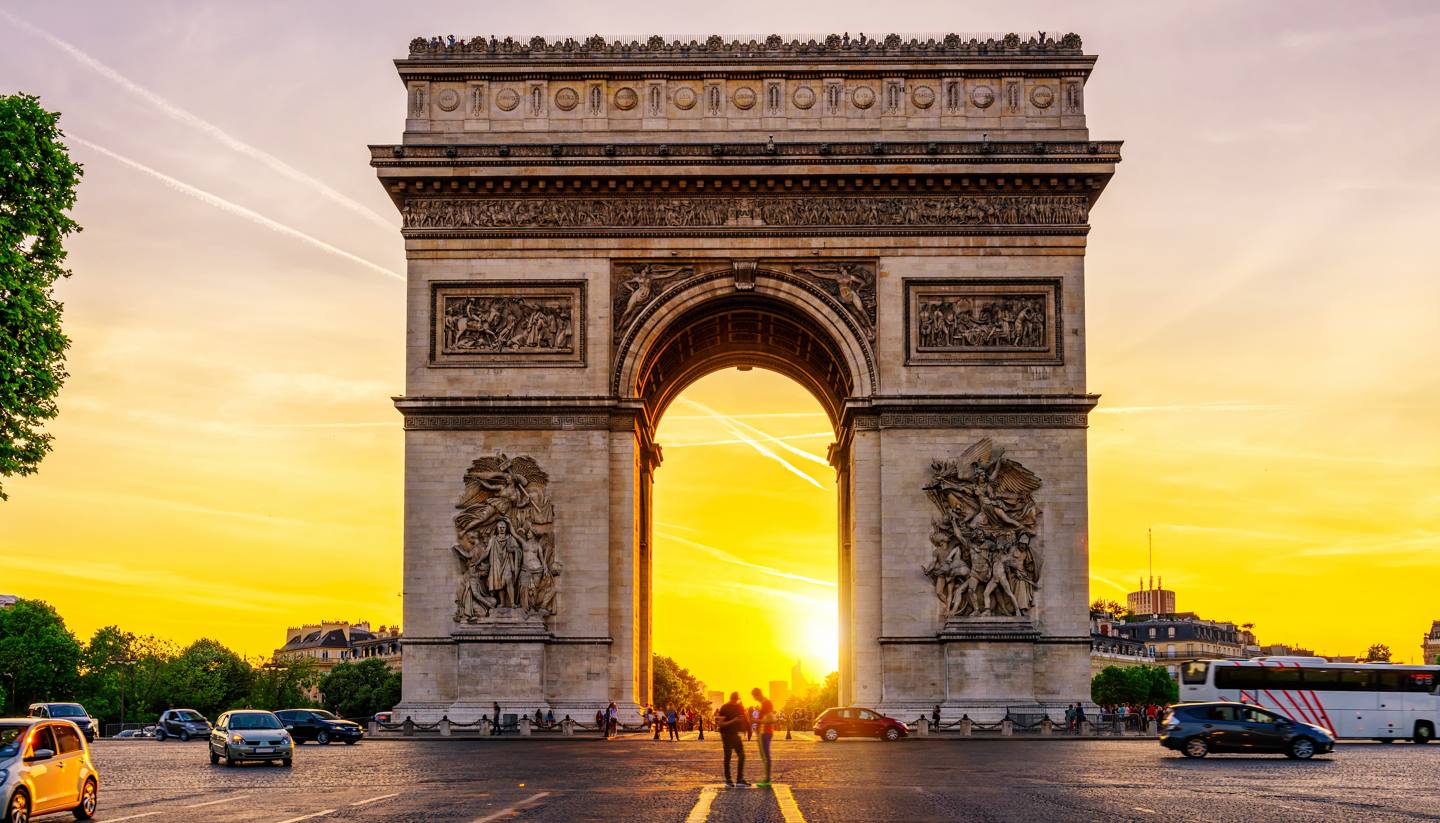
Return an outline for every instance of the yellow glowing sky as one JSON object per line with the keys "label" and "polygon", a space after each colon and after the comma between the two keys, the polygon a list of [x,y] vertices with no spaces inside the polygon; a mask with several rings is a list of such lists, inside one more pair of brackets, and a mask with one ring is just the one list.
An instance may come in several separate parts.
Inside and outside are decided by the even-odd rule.
{"label": "yellow glowing sky", "polygon": [[[397,140],[405,98],[390,62],[416,33],[637,32],[951,29],[1079,31],[1100,60],[1086,96],[1093,135],[1127,140],[1120,171],[1093,214],[1086,299],[1090,388],[1104,396],[1090,427],[1092,594],[1117,598],[1145,568],[1145,529],[1154,528],[1157,567],[1185,610],[1256,625],[1262,640],[1303,642],[1337,654],[1385,641],[1408,661],[1440,606],[1440,439],[1437,435],[1440,292],[1432,240],[1440,223],[1440,108],[1430,104],[1440,67],[1440,18],[1430,3],[987,3],[736,2],[692,8],[642,2],[487,4],[189,2],[139,11],[118,3],[0,3],[39,31],[0,16],[0,91],[28,90],[59,111],[87,170],[76,215],[87,230],[71,243],[74,278],[60,286],[73,346],[53,452],[37,476],[7,481],[12,500],[0,505],[0,591],[51,600],[82,636],[109,622],[183,641],[210,634],[250,654],[268,653],[289,625],[335,617],[391,624],[400,618],[401,431],[388,397],[403,391],[403,288],[389,273],[405,270],[395,213],[367,165],[366,143]],[[820,620],[833,608],[833,498],[747,445],[682,446],[736,437],[682,404],[662,424],[667,460],[657,476],[657,645],[727,689],[786,674],[797,657],[816,678],[834,656]],[[810,416],[741,418],[773,437],[824,431],[815,402],[779,378],[727,372],[696,385],[686,398],[725,414]],[[732,627],[741,649],[730,656],[701,654],[719,626]],[[828,488],[830,470],[786,452],[789,461]],[[824,437],[783,441],[820,456]]]}

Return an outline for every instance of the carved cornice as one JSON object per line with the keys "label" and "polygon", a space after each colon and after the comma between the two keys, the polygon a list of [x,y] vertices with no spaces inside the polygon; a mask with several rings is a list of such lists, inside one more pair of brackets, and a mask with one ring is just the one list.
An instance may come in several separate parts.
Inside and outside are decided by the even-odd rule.
{"label": "carved cornice", "polygon": [[896,396],[879,398],[847,407],[842,423],[858,431],[878,431],[888,429],[1083,429],[1087,427],[1088,414],[1099,401],[1096,395],[959,395],[955,396],[913,397]]}
{"label": "carved cornice", "polygon": [[447,145],[371,145],[373,167],[398,167],[419,165],[458,166],[487,161],[494,165],[585,165],[589,161],[609,166],[622,165],[641,158],[650,163],[662,161],[678,164],[734,165],[761,162],[774,165],[798,158],[811,162],[841,163],[857,159],[869,163],[881,162],[887,157],[929,158],[937,162],[959,157],[968,163],[1059,162],[1118,162],[1123,141],[968,141],[779,142],[769,143],[578,143]]}
{"label": "carved cornice", "polygon": [[762,195],[749,197],[660,195],[651,197],[459,198],[406,198],[402,210],[405,236],[429,236],[433,231],[506,236],[558,230],[643,229],[647,232],[691,234],[714,230],[724,232],[835,229],[864,229],[880,233],[922,233],[999,228],[1085,230],[1091,201],[1084,195],[1022,195],[812,196]]}
{"label": "carved cornice", "polygon": [[583,39],[567,38],[552,41],[540,36],[524,39],[477,36],[459,39],[451,35],[413,38],[409,45],[409,61],[437,60],[461,60],[469,62],[561,62],[707,60],[743,61],[805,59],[872,61],[969,57],[1031,58],[1083,57],[1083,43],[1079,34],[1069,33],[1056,37],[1054,33],[1040,32],[1035,35],[968,36],[952,33],[924,40],[891,34],[878,38],[833,33],[818,39],[786,39],[773,33],[763,41],[728,40],[719,35],[685,42],[652,35],[644,41],[609,40],[597,34]]}

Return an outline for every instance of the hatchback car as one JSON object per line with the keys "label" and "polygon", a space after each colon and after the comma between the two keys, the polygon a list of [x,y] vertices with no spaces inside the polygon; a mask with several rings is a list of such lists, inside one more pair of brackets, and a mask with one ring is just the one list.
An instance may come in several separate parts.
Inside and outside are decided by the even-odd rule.
{"label": "hatchback car", "polygon": [[88,713],[84,707],[77,703],[60,703],[48,702],[31,704],[28,710],[28,715],[33,718],[64,719],[75,723],[79,728],[87,741],[94,742],[98,732],[98,724]]}
{"label": "hatchback car", "polygon": [[222,757],[230,767],[245,761],[277,761],[286,767],[291,766],[294,748],[293,743],[281,720],[272,712],[253,710],[238,710],[224,713],[216,722],[209,736],[209,753],[211,765],[218,764]]}
{"label": "hatchback car", "polygon": [[343,742],[348,745],[360,741],[364,736],[364,729],[357,723],[339,718],[327,711],[306,709],[293,709],[274,712],[290,731],[296,745],[300,745],[307,740],[312,740],[321,745],[327,745],[333,741]]}
{"label": "hatchback car", "polygon": [[197,711],[186,709],[171,709],[161,714],[156,724],[154,736],[156,740],[163,741],[170,737],[174,737],[187,742],[193,738],[205,738],[209,733],[211,728],[207,719]]}
{"label": "hatchback car", "polygon": [[867,708],[857,707],[840,707],[827,709],[815,721],[813,731],[818,738],[831,743],[842,737],[874,737],[889,741],[896,741],[908,735],[908,726],[900,721],[886,716]]}
{"label": "hatchback car", "polygon": [[4,823],[26,823],[33,816],[70,810],[78,820],[87,820],[94,816],[98,803],[99,777],[90,758],[88,747],[77,725],[67,720],[51,720],[36,718],[0,719],[0,796],[4,802]]}
{"label": "hatchback car", "polygon": [[1203,758],[1210,752],[1248,753],[1283,753],[1291,758],[1305,759],[1334,750],[1335,737],[1329,729],[1298,721],[1264,708],[1235,702],[1179,703],[1166,711],[1161,720],[1160,739],[1162,746],[1182,752],[1188,758]]}

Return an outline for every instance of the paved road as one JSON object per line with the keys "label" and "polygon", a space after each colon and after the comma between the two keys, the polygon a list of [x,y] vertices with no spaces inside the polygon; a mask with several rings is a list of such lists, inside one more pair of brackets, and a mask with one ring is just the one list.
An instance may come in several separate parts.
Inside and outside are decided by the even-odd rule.
{"label": "paved road", "polygon": [[[842,821],[1012,821],[1122,820],[1267,821],[1440,819],[1440,746],[1356,744],[1306,763],[1278,757],[1213,757],[1193,762],[1161,750],[1153,740],[939,740],[818,742],[776,740],[776,790],[719,788],[719,742],[648,740],[367,741],[353,747],[304,745],[290,770],[268,765],[209,766],[204,742],[101,741],[92,748],[103,779],[100,821],[195,821],[277,823],[348,821],[519,821],[647,821],[735,823],[838,823]],[[759,764],[752,747],[747,767]]]}

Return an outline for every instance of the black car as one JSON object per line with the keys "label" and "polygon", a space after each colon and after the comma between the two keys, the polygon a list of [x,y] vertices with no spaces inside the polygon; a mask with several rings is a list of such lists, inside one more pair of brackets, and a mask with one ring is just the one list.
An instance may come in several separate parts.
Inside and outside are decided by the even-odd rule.
{"label": "black car", "polygon": [[1182,752],[1188,758],[1204,758],[1209,752],[1254,753],[1283,753],[1291,758],[1305,759],[1334,750],[1335,738],[1330,730],[1314,725],[1297,721],[1264,708],[1236,702],[1177,703],[1162,716],[1160,741],[1163,746]]}
{"label": "black car", "polygon": [[207,738],[211,729],[210,722],[198,712],[190,709],[172,709],[162,713],[156,725],[154,735],[156,740],[163,741],[170,737],[174,737],[187,742],[193,738]]}
{"label": "black car", "polygon": [[28,717],[39,718],[61,719],[71,721],[77,725],[88,742],[94,742],[98,732],[98,724],[88,713],[84,707],[77,703],[46,702],[31,704],[28,709]]}
{"label": "black car", "polygon": [[308,709],[280,710],[274,713],[289,729],[296,746],[308,740],[315,741],[323,746],[335,741],[353,744],[364,738],[364,730],[358,723],[338,718],[328,711]]}

